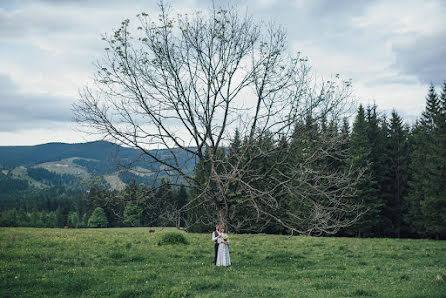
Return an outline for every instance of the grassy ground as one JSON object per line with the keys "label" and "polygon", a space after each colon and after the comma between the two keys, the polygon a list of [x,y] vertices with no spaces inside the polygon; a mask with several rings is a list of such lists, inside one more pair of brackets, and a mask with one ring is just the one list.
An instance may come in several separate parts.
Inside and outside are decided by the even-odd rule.
{"label": "grassy ground", "polygon": [[230,253],[233,266],[227,268],[213,267],[213,245],[208,234],[186,234],[189,245],[158,246],[157,241],[167,229],[149,233],[147,228],[95,229],[67,229],[0,228],[0,297],[17,296],[95,296],[132,297],[136,296],[177,297],[183,296],[222,297],[236,296],[245,297],[261,296],[274,297],[382,296],[389,297],[446,297],[446,280],[436,280],[438,275],[446,279],[446,241],[414,240],[296,237],[269,235],[231,235]]}

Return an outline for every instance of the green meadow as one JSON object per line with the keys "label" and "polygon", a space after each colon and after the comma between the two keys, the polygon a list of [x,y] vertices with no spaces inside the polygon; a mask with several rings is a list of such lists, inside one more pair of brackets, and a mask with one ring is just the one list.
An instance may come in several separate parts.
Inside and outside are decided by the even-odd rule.
{"label": "green meadow", "polygon": [[157,245],[162,234],[173,229],[156,228],[156,233],[149,233],[149,228],[75,229],[0,228],[0,297],[26,296],[95,297],[107,296],[118,297],[185,297],[189,296],[196,297],[356,297],[360,296],[391,297],[446,297],[446,241],[394,239],[368,239],[269,235],[259,234],[231,235],[230,249],[232,266],[225,268],[213,266],[213,245],[210,234],[184,234],[190,244]]}

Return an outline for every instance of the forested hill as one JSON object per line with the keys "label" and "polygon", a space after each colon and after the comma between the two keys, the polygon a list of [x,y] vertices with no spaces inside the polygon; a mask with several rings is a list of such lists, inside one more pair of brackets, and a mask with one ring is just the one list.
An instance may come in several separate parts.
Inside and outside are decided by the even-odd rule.
{"label": "forested hill", "polygon": [[72,144],[62,143],[50,143],[32,146],[0,146],[0,167],[7,168],[21,166],[30,166],[46,162],[56,161],[72,157],[78,157],[98,160],[102,161],[116,159],[120,160],[125,159],[133,160],[137,158],[139,153],[136,149],[122,147],[106,141],[96,141],[94,142]]}
{"label": "forested hill", "polygon": [[[0,146],[0,183],[13,198],[18,196],[13,185],[22,185],[24,181],[30,186],[41,188],[57,186],[68,186],[76,188],[80,186],[82,179],[86,179],[89,175],[102,176],[112,189],[122,189],[124,185],[133,181],[146,184],[159,183],[160,177],[152,174],[160,170],[160,164],[152,162],[147,156],[141,156],[140,150],[120,146],[104,141],[97,141],[85,143],[72,144],[62,143],[50,143],[33,146]],[[176,153],[179,164],[186,172],[194,169],[195,161],[190,154],[180,149]],[[157,157],[165,160],[170,158],[169,152],[164,149],[150,151]]]}
{"label": "forested hill", "polygon": [[[124,147],[105,141],[95,141],[93,142],[71,144],[65,143],[50,143],[32,146],[0,146],[0,168],[11,168],[19,166],[23,166],[27,167],[47,162],[58,161],[69,158],[76,157],[111,163],[114,162],[134,162],[140,158],[140,151],[136,149]],[[180,163],[187,167],[195,165],[191,160],[190,155],[185,152],[179,155]],[[167,150],[163,149],[150,150],[158,156],[168,155]],[[148,166],[148,163],[141,162],[137,165],[144,166]]]}

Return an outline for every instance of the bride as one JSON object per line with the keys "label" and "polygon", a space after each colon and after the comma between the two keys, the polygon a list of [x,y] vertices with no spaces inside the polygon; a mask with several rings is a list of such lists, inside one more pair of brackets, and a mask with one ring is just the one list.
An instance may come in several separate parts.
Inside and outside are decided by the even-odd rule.
{"label": "bride", "polygon": [[219,266],[229,266],[231,265],[229,253],[229,246],[228,248],[229,240],[227,232],[226,234],[224,228],[220,229],[221,233],[221,237],[218,238],[218,242],[219,244],[217,258],[216,265]]}

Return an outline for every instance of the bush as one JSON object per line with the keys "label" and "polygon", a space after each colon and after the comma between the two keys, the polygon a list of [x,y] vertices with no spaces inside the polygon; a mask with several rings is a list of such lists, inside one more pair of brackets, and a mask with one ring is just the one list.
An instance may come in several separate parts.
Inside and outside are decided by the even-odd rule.
{"label": "bush", "polygon": [[103,209],[99,207],[97,207],[93,212],[88,221],[88,227],[94,227],[92,228],[103,227],[107,227],[108,223],[108,222],[107,218]]}
{"label": "bush", "polygon": [[77,228],[80,226],[79,214],[76,212],[71,212],[68,216],[68,223],[70,227]]}
{"label": "bush", "polygon": [[140,207],[130,202],[126,206],[124,210],[124,220],[123,222],[130,225],[131,226],[141,226],[141,215],[143,211],[144,210]]}
{"label": "bush", "polygon": [[171,232],[170,233],[166,233],[162,235],[160,240],[158,241],[158,245],[180,244],[189,244],[189,243],[183,234],[179,233]]}

